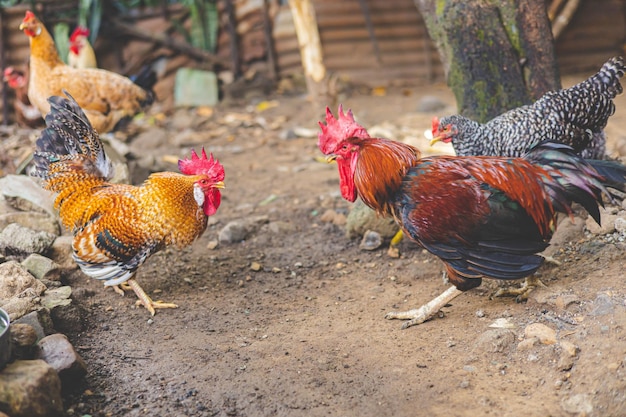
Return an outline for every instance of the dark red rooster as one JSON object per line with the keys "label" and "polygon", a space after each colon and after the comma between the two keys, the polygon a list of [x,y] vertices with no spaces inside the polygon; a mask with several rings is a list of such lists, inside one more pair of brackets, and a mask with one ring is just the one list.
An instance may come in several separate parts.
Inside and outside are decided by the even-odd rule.
{"label": "dark red rooster", "polygon": [[607,61],[598,72],[583,82],[566,89],[546,93],[535,103],[510,110],[484,124],[479,123],[460,115],[455,115],[432,120],[432,143],[440,140],[447,143],[451,142],[458,156],[496,156],[519,157],[542,141],[551,140],[569,145],[584,158],[595,159],[605,159],[605,139],[602,131],[615,110],[613,99],[623,91],[620,81],[626,70],[623,57],[614,57]]}
{"label": "dark red rooster", "polygon": [[454,286],[420,309],[399,313],[388,313],[387,318],[411,319],[402,328],[424,322],[452,299],[465,291],[480,285],[482,278],[508,280],[524,278],[534,273],[545,259],[538,254],[546,248],[555,229],[557,212],[571,213],[570,203],[579,202],[599,222],[598,204],[602,204],[602,195],[612,196],[605,187],[625,190],[626,167],[616,162],[602,161],[586,161],[576,155],[567,145],[546,141],[536,146],[523,158],[481,157],[455,157],[445,156],[422,158],[415,147],[391,140],[370,137],[366,130],[356,123],[351,112],[344,113],[340,106],[337,120],[327,108],[326,125],[320,122],[319,149],[338,163],[342,196],[353,203],[358,196],[367,205],[381,215],[392,215],[405,233],[443,261],[448,278]]}

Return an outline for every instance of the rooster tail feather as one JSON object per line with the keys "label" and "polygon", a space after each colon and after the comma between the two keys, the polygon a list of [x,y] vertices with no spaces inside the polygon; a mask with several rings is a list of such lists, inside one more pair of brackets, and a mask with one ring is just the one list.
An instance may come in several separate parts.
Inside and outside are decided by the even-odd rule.
{"label": "rooster tail feather", "polygon": [[99,177],[106,180],[112,176],[112,166],[104,151],[101,140],[80,107],[67,91],[63,91],[68,98],[53,96],[48,99],[51,108],[45,119],[47,126],[36,142],[36,149],[33,160],[35,165],[33,175],[48,180],[52,177],[59,177],[65,172],[80,173],[92,177]]}
{"label": "rooster tail feather", "polygon": [[626,167],[617,161],[595,160],[586,160],[575,154],[574,150],[569,145],[547,141],[539,144],[526,154],[525,158],[545,169],[551,180],[545,182],[546,186],[554,207],[558,211],[566,213],[572,212],[570,206],[573,201],[582,205],[599,225],[600,217],[599,206],[603,206],[603,195],[607,196],[611,201],[621,200],[625,197],[610,190],[626,191]]}

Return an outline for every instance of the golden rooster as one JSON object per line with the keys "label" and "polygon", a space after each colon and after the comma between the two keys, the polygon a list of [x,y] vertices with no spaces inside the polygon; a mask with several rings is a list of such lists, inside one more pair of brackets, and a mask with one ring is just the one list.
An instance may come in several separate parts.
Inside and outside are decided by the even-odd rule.
{"label": "golden rooster", "polygon": [[89,29],[83,26],[77,26],[71,35],[69,40],[70,42],[70,47],[68,55],[68,65],[74,68],[97,68],[97,61],[95,53],[88,39],[90,33]]}
{"label": "golden rooster", "polygon": [[153,102],[154,96],[149,85],[141,86],[121,75],[105,70],[93,68],[73,68],[63,63],[59,56],[52,37],[45,27],[31,11],[27,11],[20,27],[30,39],[30,79],[28,93],[30,100],[44,116],[51,110],[47,97],[61,95],[65,89],[74,97],[96,131],[102,134],[113,130],[120,121],[132,117]]}
{"label": "golden rooster", "polygon": [[203,148],[200,157],[192,150],[191,159],[180,160],[178,164],[181,173],[167,172],[154,173],[140,186],[108,183],[112,173],[112,166],[104,151],[98,135],[75,100],[67,93],[69,99],[55,96],[49,98],[50,111],[46,117],[47,127],[37,141],[34,156],[35,169],[33,175],[44,179],[44,188],[58,193],[55,203],[63,223],[74,235],[73,245],[74,259],[87,276],[105,281],[104,286],[114,286],[117,292],[123,293],[117,286],[126,283],[134,291],[143,305],[154,315],[156,308],[176,308],[175,304],[152,301],[134,279],[137,270],[152,254],[169,246],[181,248],[189,245],[205,231],[208,217],[216,212],[221,202],[220,190],[224,185],[224,168],[212,155],[208,158]]}

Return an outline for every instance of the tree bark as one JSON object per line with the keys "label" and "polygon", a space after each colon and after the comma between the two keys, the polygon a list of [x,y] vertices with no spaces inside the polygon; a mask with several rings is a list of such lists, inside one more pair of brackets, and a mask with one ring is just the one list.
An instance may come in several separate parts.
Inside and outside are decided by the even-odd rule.
{"label": "tree bark", "polygon": [[424,19],[428,30],[439,51],[443,63],[447,81],[457,100],[458,112],[480,122],[485,122],[509,109],[533,102],[547,91],[561,88],[554,52],[553,40],[544,0],[476,0],[469,2],[465,0],[414,0]]}
{"label": "tree bark", "polygon": [[316,15],[311,0],[288,0],[295,26],[309,97],[313,105],[314,111],[318,112],[324,109],[328,105],[332,105],[333,100],[329,91],[329,81],[323,59],[323,53],[319,33]]}

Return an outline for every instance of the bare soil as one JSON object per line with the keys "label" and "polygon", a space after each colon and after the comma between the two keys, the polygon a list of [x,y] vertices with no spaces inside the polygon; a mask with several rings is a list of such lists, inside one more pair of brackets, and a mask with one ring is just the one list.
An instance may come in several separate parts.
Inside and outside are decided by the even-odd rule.
{"label": "bare soil", "polygon": [[[359,249],[359,241],[347,238],[344,227],[320,220],[327,209],[346,214],[351,206],[339,197],[337,166],[320,163],[315,138],[280,138],[281,131],[297,126],[315,129],[320,115],[311,114],[310,104],[301,96],[278,96],[278,105],[262,112],[254,111],[254,100],[220,106],[196,132],[196,141],[215,153],[227,169],[222,205],[202,238],[186,251],[167,250],[152,257],[139,272],[138,280],[153,297],[179,304],[179,309],[158,311],[154,317],[136,306],[133,294],[122,297],[78,272],[68,277],[83,323],[68,327],[69,337],[88,364],[89,373],[83,385],[67,396],[66,408],[70,415],[113,416],[421,416],[626,416],[626,289],[624,282],[626,255],[624,243],[581,232],[561,244],[554,256],[562,265],[543,267],[538,274],[547,287],[535,290],[526,304],[507,298],[489,299],[498,283],[490,282],[457,298],[435,320],[401,331],[401,322],[384,320],[385,312],[416,308],[448,288],[442,281],[442,263],[409,241],[402,242],[400,259],[387,256],[386,247],[370,252]],[[453,110],[454,98],[444,85],[385,92],[384,96],[354,92],[343,101],[367,127],[386,122],[395,127],[412,120],[417,131],[428,130],[433,113],[418,113],[417,104],[424,95],[439,97]],[[220,230],[230,221],[241,220],[267,215],[267,222],[243,242],[212,248]],[[625,142],[626,101],[623,95],[607,130],[612,152]],[[557,331],[557,343],[520,346],[527,325],[539,322]],[[183,156],[189,148],[173,144],[162,153]],[[234,114],[252,120],[235,127],[227,121]],[[563,340],[575,346],[575,356],[565,354]],[[489,327],[503,317],[511,329]],[[427,149],[428,140],[421,138],[416,144]],[[261,127],[256,117],[262,117],[268,126]]]}

